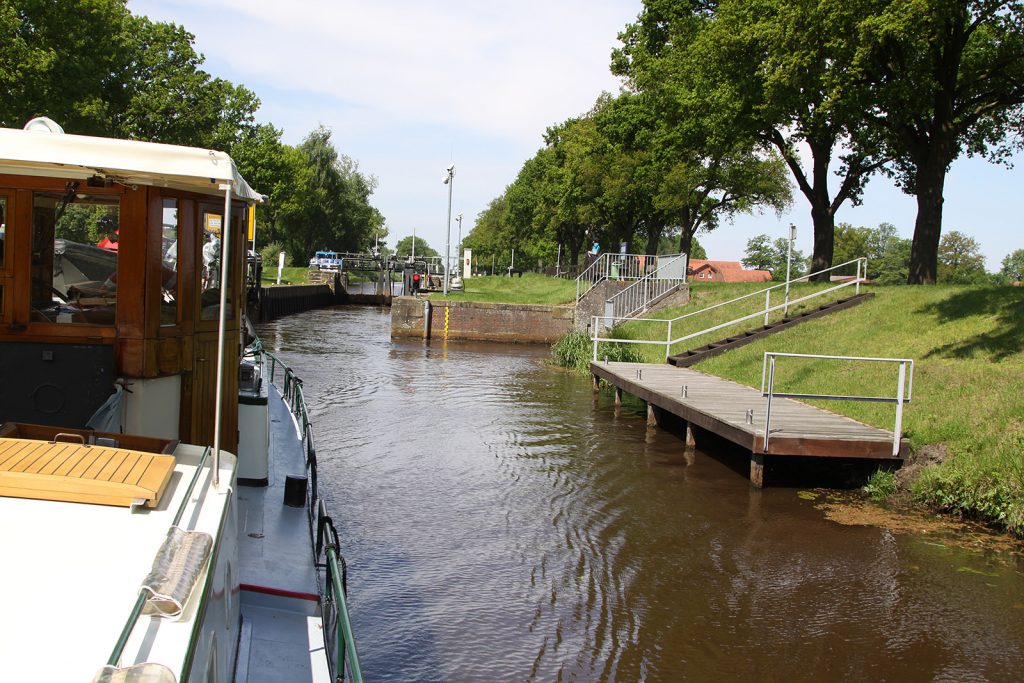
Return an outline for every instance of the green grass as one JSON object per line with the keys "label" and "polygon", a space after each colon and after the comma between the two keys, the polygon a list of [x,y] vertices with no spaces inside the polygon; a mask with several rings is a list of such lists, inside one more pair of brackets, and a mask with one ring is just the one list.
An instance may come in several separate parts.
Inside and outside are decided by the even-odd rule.
{"label": "green grass", "polygon": [[[308,267],[286,267],[282,269],[281,285],[291,285],[308,284],[308,279],[307,275],[308,271]],[[264,268],[262,275],[261,282],[262,286],[276,286],[277,282],[277,270],[276,265],[272,268]]]}
{"label": "green grass", "polygon": [[[996,522],[1018,534],[1024,534],[1024,289],[1011,287],[875,287],[876,298],[849,310],[815,320],[700,363],[697,369],[759,388],[764,351],[841,355],[912,358],[916,361],[912,402],[904,412],[904,430],[915,450],[929,444],[944,444],[951,457],[919,479],[912,489],[915,499],[939,508]],[[891,365],[783,358],[776,365],[776,388],[785,391],[810,393],[895,395],[897,369]],[[881,428],[893,429],[895,408],[891,404],[821,401],[819,405]]]}
{"label": "green grass", "polygon": [[[912,484],[910,493],[917,503],[997,524],[1024,537],[1024,288],[985,286],[868,287],[877,297],[851,309],[816,319],[697,364],[699,370],[760,388],[763,356],[766,351],[914,359],[913,402],[905,407],[903,429],[915,452],[927,445],[943,445],[949,455],[943,463],[929,468]],[[896,396],[897,365],[784,358],[777,360],[775,386],[780,391],[800,393]],[[695,283],[690,304],[648,316],[667,319],[765,288],[760,284]],[[763,293],[738,303],[673,323],[673,339],[764,308]],[[894,404],[840,401],[807,401],[886,430],[894,428]],[[666,323],[641,321],[617,326],[611,336],[627,339],[666,339]],[[672,346],[673,354],[761,325],[761,317]],[[872,478],[865,491],[874,498],[883,499],[895,489],[896,479],[885,470]],[[629,345],[648,362],[664,362],[665,346]],[[827,286],[807,283],[793,287],[790,301]],[[809,307],[854,293],[850,287],[804,304]],[[590,357],[590,347],[578,340],[576,354]],[[782,294],[772,293],[772,304],[782,300]]]}
{"label": "green grass", "polygon": [[[575,280],[558,278],[532,273],[524,273],[522,277],[490,276],[470,277],[463,280],[465,290],[461,292],[449,291],[448,298],[454,300],[477,301],[499,303],[542,304],[571,304],[575,299],[576,289]],[[432,293],[431,298],[442,298],[441,293]]]}
{"label": "green grass", "polygon": [[[688,304],[657,311],[648,315],[647,319],[616,326],[610,336],[622,339],[657,340],[662,342],[656,345],[637,344],[633,345],[648,362],[663,362],[666,355],[665,342],[668,338],[668,323],[650,320],[669,320],[744,296],[748,298],[673,321],[671,328],[671,339],[677,339],[765,309],[765,294],[761,292],[773,283],[691,283],[691,299]],[[763,325],[763,314],[746,321],[671,345],[671,353],[674,354]],[[847,287],[803,303],[794,304],[788,309],[791,315],[855,293],[853,287]],[[791,286],[789,300],[793,301],[827,288],[830,284],[798,283]],[[786,297],[782,288],[770,291],[770,306],[782,304]],[[783,318],[783,310],[770,313],[771,322]]]}

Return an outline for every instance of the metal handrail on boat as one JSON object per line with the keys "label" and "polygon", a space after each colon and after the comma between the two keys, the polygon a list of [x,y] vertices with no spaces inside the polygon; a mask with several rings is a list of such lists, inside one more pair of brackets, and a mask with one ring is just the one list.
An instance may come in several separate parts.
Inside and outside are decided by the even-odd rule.
{"label": "metal handrail on boat", "polygon": [[[336,650],[339,660],[334,679],[342,680],[342,671],[347,670],[350,680],[356,683],[362,683],[363,679],[347,602],[347,585],[345,563],[340,551],[340,544],[336,530],[318,491],[317,459],[311,423],[304,396],[302,381],[291,368],[262,346],[258,338],[249,348],[251,353],[265,355],[270,361],[270,381],[274,382],[278,364],[285,370],[281,393],[300,430],[305,451],[308,476],[309,503],[307,513],[315,563],[327,571],[327,587],[320,586],[321,606],[325,614],[327,607],[333,605],[336,612],[336,624],[333,630]],[[330,630],[325,623],[324,635],[326,651],[331,652],[328,634]]]}
{"label": "metal handrail on boat", "polygon": [[[147,600],[147,593],[144,589],[140,588],[138,597],[111,654],[106,666],[117,667],[128,640],[142,612]],[[172,528],[178,525],[183,515],[187,505],[191,500],[191,495],[211,453],[211,447],[207,446],[197,465],[192,478],[185,492],[180,505],[171,524]]]}

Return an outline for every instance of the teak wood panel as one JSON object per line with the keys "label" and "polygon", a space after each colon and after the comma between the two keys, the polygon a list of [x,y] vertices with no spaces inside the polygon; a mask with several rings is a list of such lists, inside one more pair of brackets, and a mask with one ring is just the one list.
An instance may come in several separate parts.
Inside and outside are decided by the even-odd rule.
{"label": "teak wood panel", "polygon": [[157,455],[125,449],[21,439],[0,438],[0,495],[22,498],[128,506],[136,500],[145,500],[147,507],[157,507],[173,471],[175,459],[172,455]]}

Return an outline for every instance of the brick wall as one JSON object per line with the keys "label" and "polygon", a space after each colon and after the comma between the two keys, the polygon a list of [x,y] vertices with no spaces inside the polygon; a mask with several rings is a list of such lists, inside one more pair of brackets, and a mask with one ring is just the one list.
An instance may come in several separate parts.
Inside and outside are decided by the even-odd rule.
{"label": "brick wall", "polygon": [[[509,342],[514,343],[553,343],[573,327],[573,306],[556,306],[454,301],[430,301],[430,323],[429,338],[437,340],[443,339],[445,334],[445,320],[447,311],[448,339]],[[424,300],[416,297],[395,297],[392,303],[392,337],[405,337],[424,338]]]}

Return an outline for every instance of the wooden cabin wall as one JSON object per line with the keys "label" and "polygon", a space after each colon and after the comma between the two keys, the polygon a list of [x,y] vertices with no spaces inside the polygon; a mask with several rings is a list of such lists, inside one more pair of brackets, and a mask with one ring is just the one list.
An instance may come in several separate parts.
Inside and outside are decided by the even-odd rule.
{"label": "wooden cabin wall", "polygon": [[[0,193],[7,201],[4,260],[0,267],[0,342],[105,346],[112,348],[116,375],[128,378],[151,378],[174,375],[181,376],[181,404],[179,408],[179,439],[197,444],[212,444],[214,403],[216,394],[216,360],[217,320],[201,320],[200,307],[202,264],[202,210],[223,214],[223,199],[153,187],[89,187],[81,180],[79,192],[120,195],[117,279],[118,291],[114,325],[41,323],[30,320],[33,207],[33,191],[64,192],[67,179],[0,175]],[[235,313],[228,322],[225,350],[227,354],[221,447],[235,453],[237,449],[237,368],[240,357],[239,330],[244,297],[245,231],[246,206],[241,201],[232,204],[231,310]],[[161,324],[163,199],[176,199],[178,214],[178,311],[174,324]]]}

